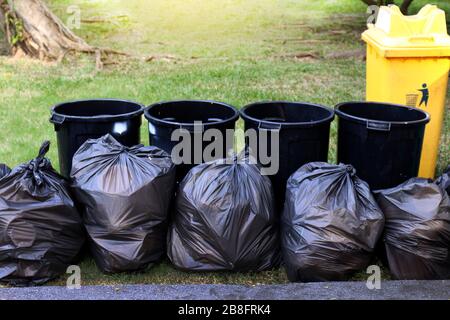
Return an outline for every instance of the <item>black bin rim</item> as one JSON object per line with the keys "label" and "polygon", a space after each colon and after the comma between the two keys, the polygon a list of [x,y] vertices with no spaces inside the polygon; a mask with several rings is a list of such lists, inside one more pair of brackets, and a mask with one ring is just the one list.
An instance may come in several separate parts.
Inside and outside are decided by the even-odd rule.
{"label": "black bin rim", "polygon": [[[390,103],[371,101],[349,101],[340,103],[335,106],[335,112],[339,118],[361,124],[367,125],[369,122],[384,125],[388,125],[391,127],[399,127],[419,125],[424,125],[430,122],[431,118],[429,113],[423,110],[416,108],[403,105]],[[423,118],[418,120],[398,121],[386,121],[374,119],[365,118],[352,115],[340,110],[344,107],[350,105],[359,104],[370,106],[372,107],[377,106],[385,106],[391,108],[399,108],[399,110],[407,111],[413,111],[421,114]]]}
{"label": "black bin rim", "polygon": [[223,125],[232,122],[236,122],[239,117],[239,112],[237,108],[227,103],[217,101],[213,100],[179,99],[181,100],[166,100],[154,103],[148,106],[144,110],[144,117],[151,123],[155,125],[161,126],[172,127],[179,127],[181,126],[186,129],[194,129],[195,124],[190,122],[180,122],[161,119],[154,116],[149,113],[154,108],[167,104],[182,103],[199,103],[215,105],[219,105],[233,112],[232,116],[226,119],[205,123],[204,122],[203,127],[210,127],[219,125]]}
{"label": "black bin rim", "polygon": [[[252,122],[254,124],[267,124],[277,126],[281,128],[298,128],[311,127],[324,124],[330,123],[334,120],[335,116],[334,110],[323,105],[313,103],[293,101],[278,100],[276,101],[261,101],[252,103],[245,106],[240,110],[240,114],[242,118],[246,121]],[[287,104],[312,107],[319,108],[329,113],[327,117],[319,120],[304,122],[281,122],[259,119],[251,116],[247,114],[249,109],[255,107],[259,105],[269,105],[271,104]]]}
{"label": "black bin rim", "polygon": [[[59,103],[55,105],[51,108],[51,115],[50,122],[57,124],[61,124],[63,122],[105,122],[127,120],[135,117],[140,116],[144,113],[144,105],[134,101],[122,99],[106,98],[95,98],[91,99],[84,99],[70,100]],[[124,113],[107,115],[109,114],[100,115],[88,116],[69,115],[61,112],[59,109],[66,106],[71,104],[92,103],[97,103],[99,102],[108,102],[121,103],[128,104],[136,108],[136,110]]]}

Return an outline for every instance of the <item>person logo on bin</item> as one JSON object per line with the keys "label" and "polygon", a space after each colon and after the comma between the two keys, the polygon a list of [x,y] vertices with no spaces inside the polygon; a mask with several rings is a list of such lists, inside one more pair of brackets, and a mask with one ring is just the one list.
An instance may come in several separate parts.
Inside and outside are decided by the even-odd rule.
{"label": "person logo on bin", "polygon": [[425,104],[425,108],[427,106],[429,97],[429,90],[426,83],[423,83],[422,85],[422,89],[419,89],[417,90],[422,92],[422,96],[421,100],[419,104],[419,108],[422,104]]}

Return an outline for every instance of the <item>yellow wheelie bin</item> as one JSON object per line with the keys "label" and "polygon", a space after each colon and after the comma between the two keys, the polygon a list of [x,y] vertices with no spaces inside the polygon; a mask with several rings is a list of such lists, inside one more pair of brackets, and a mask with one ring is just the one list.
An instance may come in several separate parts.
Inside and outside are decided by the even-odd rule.
{"label": "yellow wheelie bin", "polygon": [[375,24],[368,24],[368,29],[362,34],[362,38],[367,44],[366,99],[370,101],[386,102],[400,104],[422,109],[430,114],[431,120],[426,128],[421,158],[419,176],[427,178],[434,178],[439,149],[439,144],[444,117],[446,96],[450,65],[450,37],[447,32],[445,12],[434,5],[425,5],[417,15],[404,16],[396,5],[380,7],[377,19]]}

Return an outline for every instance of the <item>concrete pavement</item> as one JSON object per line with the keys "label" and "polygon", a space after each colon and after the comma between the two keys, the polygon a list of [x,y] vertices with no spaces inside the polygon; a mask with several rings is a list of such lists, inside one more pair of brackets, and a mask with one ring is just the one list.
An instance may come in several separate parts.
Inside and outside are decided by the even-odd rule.
{"label": "concrete pavement", "polygon": [[247,286],[239,285],[131,285],[105,286],[84,286],[80,289],[69,290],[65,287],[51,287],[47,286],[24,288],[0,288],[0,300],[131,300],[237,300],[321,300],[350,299],[377,300],[391,299],[450,300],[450,281],[385,281],[381,283],[381,289],[369,290],[364,282],[296,283],[292,284]]}

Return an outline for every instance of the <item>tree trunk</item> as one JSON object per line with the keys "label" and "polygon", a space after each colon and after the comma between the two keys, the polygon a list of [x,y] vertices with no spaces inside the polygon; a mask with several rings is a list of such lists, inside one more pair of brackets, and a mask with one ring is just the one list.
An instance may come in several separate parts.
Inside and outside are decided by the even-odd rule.
{"label": "tree trunk", "polygon": [[6,34],[5,23],[5,18],[1,10],[0,11],[0,55],[4,55],[8,53],[9,49],[9,44],[7,40]]}
{"label": "tree trunk", "polygon": [[375,0],[362,0],[363,2],[369,6],[374,5],[378,5],[378,2]]}
{"label": "tree trunk", "polygon": [[[379,5],[377,6],[393,4],[395,3],[394,0],[362,0],[363,2],[369,6],[372,5]],[[400,5],[400,9],[403,14],[407,15],[409,7],[413,1],[414,0],[403,0],[402,4]]]}
{"label": "tree trunk", "polygon": [[410,6],[413,1],[414,0],[404,0],[400,7],[401,12],[405,15],[409,14],[408,13],[409,6]]}
{"label": "tree trunk", "polygon": [[10,47],[11,54],[17,56],[26,56],[43,60],[59,60],[69,51],[78,51],[95,53],[97,49],[89,45],[65,26],[59,18],[51,12],[42,0],[0,0],[0,13],[5,19],[4,27]]}

